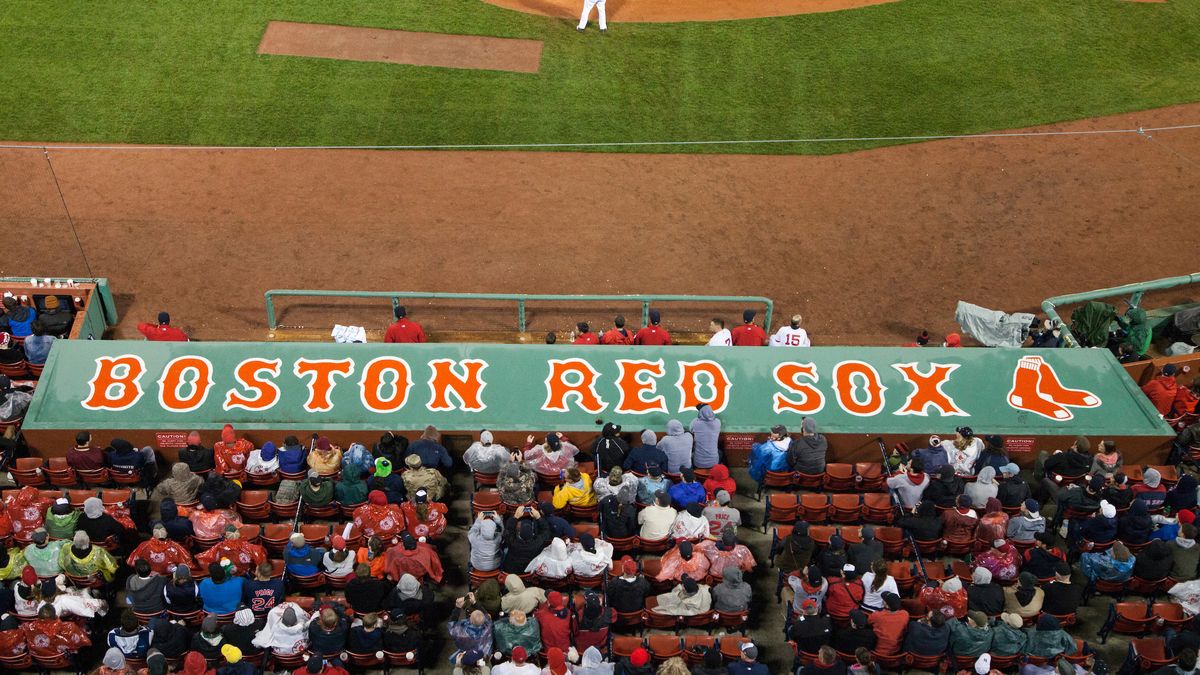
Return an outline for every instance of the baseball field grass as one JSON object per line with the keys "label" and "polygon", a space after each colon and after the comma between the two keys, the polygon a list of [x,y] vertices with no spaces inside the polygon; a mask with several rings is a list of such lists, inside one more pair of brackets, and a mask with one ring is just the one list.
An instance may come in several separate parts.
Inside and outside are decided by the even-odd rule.
{"label": "baseball field grass", "polygon": [[[851,11],[732,22],[614,25],[608,36],[575,33],[570,22],[503,10],[476,0],[393,0],[386,2],[307,0],[245,2],[238,0],[131,2],[123,0],[16,1],[0,6],[0,137],[7,140],[214,145],[382,145],[517,144],[865,137],[973,133],[1200,101],[1200,2],[1174,0],[1162,5],[1109,0],[909,0]],[[270,19],[544,40],[540,73],[523,74],[258,55],[255,49]],[[623,149],[646,152],[832,153],[890,144],[893,140],[841,143],[716,146],[641,146]]]}

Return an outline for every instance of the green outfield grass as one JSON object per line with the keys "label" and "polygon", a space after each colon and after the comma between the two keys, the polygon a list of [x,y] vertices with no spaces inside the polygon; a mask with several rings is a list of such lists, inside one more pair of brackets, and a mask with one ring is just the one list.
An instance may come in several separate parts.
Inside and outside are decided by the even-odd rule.
{"label": "green outfield grass", "polygon": [[[290,1],[13,0],[0,8],[0,139],[23,140],[236,145],[368,145],[534,143],[888,136],[980,132],[1142,109],[1200,100],[1200,1],[1172,0],[1166,4],[1139,4],[1115,0],[915,0],[837,13],[717,23],[614,25],[608,37],[576,33],[569,22],[497,9],[478,0]],[[270,19],[539,39],[545,42],[541,73],[531,75],[256,55],[261,34]],[[828,153],[881,145],[863,144],[646,148],[637,151]]]}

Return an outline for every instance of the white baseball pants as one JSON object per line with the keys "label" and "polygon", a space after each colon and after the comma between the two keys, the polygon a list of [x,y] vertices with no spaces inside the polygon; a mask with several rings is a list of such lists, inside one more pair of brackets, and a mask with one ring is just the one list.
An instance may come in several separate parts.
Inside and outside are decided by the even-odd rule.
{"label": "white baseball pants", "polygon": [[583,30],[586,26],[593,7],[595,7],[598,13],[599,27],[602,30],[606,30],[606,17],[605,0],[584,0],[583,8],[578,28]]}

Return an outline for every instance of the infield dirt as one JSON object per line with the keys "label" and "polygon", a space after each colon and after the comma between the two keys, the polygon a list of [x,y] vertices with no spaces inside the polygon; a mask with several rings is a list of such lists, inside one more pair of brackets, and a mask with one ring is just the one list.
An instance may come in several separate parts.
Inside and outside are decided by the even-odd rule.
{"label": "infield dirt", "polygon": [[[920,328],[939,334],[953,329],[954,304],[959,298],[1007,311],[1032,310],[1047,296],[1196,271],[1192,255],[1200,241],[1193,219],[1200,210],[1200,128],[1139,134],[955,139],[831,156],[644,155],[583,153],[157,149],[29,149],[0,151],[0,221],[6,230],[4,275],[109,276],[125,319],[116,334],[136,337],[134,326],[164,308],[200,339],[260,339],[266,335],[261,292],[269,288],[572,293],[707,293],[764,295],[776,299],[779,316],[801,311],[816,344],[892,344],[908,342]],[[1053,126],[1058,130],[1159,127],[1200,122],[1200,104]],[[608,316],[576,316],[599,326]],[[427,327],[438,328],[439,317],[426,316]]]}

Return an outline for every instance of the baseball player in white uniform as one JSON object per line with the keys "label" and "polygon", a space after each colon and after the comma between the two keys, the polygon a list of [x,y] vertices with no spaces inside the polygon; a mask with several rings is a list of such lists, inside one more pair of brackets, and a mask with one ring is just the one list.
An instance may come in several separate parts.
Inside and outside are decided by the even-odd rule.
{"label": "baseball player in white uniform", "polygon": [[732,346],[732,339],[731,332],[725,328],[724,321],[718,318],[713,318],[710,323],[710,330],[713,334],[706,346]]}
{"label": "baseball player in white uniform", "polygon": [[582,33],[585,29],[593,7],[597,9],[598,17],[599,29],[601,33],[605,33],[607,29],[605,0],[584,0],[583,8],[580,20],[576,30]]}
{"label": "baseball player in white uniform", "polygon": [[769,340],[769,346],[776,347],[792,346],[797,347],[811,347],[811,342],[805,329],[801,328],[802,316],[798,314],[792,316],[789,325],[782,326],[778,330]]}

